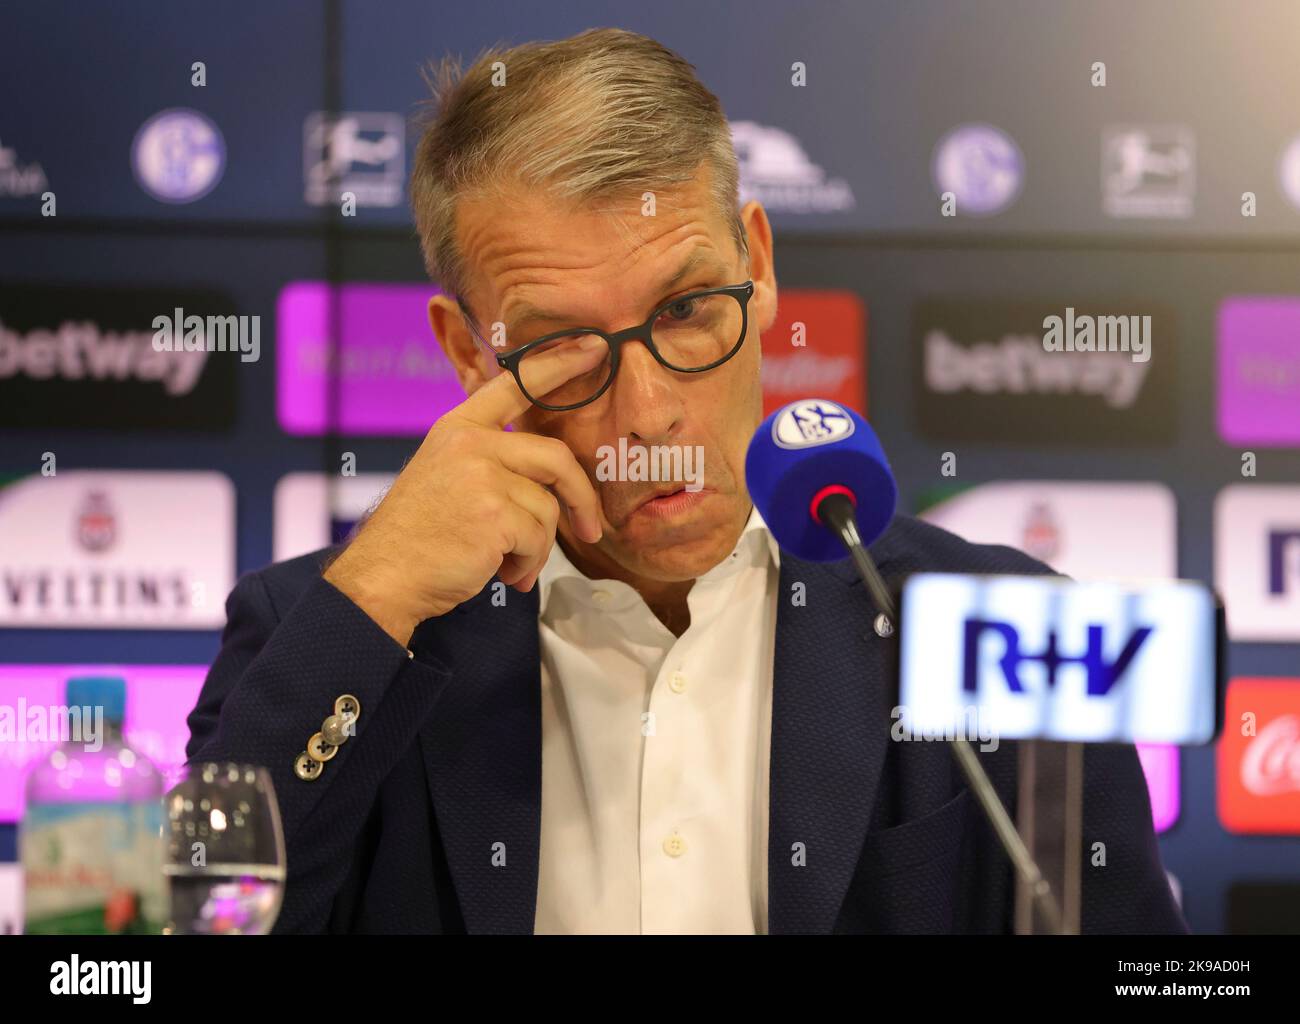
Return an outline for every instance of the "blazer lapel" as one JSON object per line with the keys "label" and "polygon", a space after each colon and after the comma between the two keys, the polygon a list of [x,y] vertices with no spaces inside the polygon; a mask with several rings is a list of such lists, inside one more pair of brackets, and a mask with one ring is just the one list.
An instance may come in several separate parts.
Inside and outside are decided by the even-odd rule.
{"label": "blazer lapel", "polygon": [[438,826],[466,929],[471,933],[533,933],[539,860],[541,789],[541,697],[537,590],[524,594],[505,589],[505,606],[492,605],[490,583],[478,596],[447,615],[421,623],[412,641],[412,650],[442,661],[454,675],[420,733],[420,744]]}
{"label": "blazer lapel", "polygon": [[[895,700],[893,674],[895,640],[878,638],[872,625],[876,610],[849,563],[807,563],[782,552],[775,646],[770,762],[768,879],[769,933],[831,933],[857,864],[876,799]],[[795,583],[805,584],[806,605],[796,607],[790,599]]]}

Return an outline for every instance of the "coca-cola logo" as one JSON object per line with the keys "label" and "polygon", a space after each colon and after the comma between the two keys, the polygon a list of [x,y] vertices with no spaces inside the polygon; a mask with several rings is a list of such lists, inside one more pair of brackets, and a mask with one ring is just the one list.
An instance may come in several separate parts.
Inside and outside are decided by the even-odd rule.
{"label": "coca-cola logo", "polygon": [[1241,764],[1241,782],[1248,791],[1258,796],[1269,796],[1300,790],[1300,715],[1284,715],[1274,719],[1262,728],[1247,748]]}

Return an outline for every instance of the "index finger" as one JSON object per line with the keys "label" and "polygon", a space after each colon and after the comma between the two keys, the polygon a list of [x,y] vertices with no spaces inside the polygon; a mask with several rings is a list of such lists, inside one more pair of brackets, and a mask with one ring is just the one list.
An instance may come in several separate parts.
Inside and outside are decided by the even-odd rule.
{"label": "index finger", "polygon": [[[599,365],[608,351],[605,341],[597,335],[585,335],[572,344],[559,345],[528,358],[529,387],[542,396],[574,377]],[[502,428],[525,412],[532,404],[519,387],[512,373],[504,372],[474,392],[459,408],[459,414],[470,422],[483,426]]]}

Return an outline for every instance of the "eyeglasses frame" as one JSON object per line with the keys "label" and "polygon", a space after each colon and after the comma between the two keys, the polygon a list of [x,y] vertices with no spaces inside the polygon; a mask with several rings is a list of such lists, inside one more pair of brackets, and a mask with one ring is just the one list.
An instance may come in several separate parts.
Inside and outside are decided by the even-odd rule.
{"label": "eyeglasses frame", "polygon": [[[511,373],[522,393],[535,405],[548,411],[571,411],[594,402],[606,392],[617,376],[623,343],[634,340],[643,341],[658,363],[668,369],[682,373],[700,373],[709,371],[733,358],[743,345],[748,332],[748,302],[754,292],[754,283],[752,279],[740,284],[700,290],[673,297],[660,305],[640,324],[611,334],[594,327],[573,327],[549,333],[505,354],[492,353],[498,365]],[[657,349],[652,338],[652,328],[658,316],[673,305],[687,300],[707,297],[716,294],[725,294],[735,298],[741,307],[742,325],[740,335],[734,346],[722,357],[704,366],[689,369],[676,366],[666,360]],[[562,406],[551,405],[535,399],[524,386],[518,366],[528,353],[546,342],[576,334],[594,334],[604,338],[610,350],[610,372],[605,382],[596,393],[581,402]],[[483,337],[469,312],[467,305],[457,295],[457,301],[473,334],[484,346],[493,347]]]}

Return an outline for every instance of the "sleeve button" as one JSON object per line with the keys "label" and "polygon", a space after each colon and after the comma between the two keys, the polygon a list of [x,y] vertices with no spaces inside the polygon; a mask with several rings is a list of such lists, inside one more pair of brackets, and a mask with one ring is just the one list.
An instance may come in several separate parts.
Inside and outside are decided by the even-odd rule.
{"label": "sleeve button", "polygon": [[305,781],[314,781],[323,772],[323,764],[319,761],[312,759],[307,752],[301,752],[295,760],[294,765],[294,770],[297,777]]}
{"label": "sleeve button", "polygon": [[321,736],[326,744],[335,747],[341,746],[355,731],[355,718],[335,714],[329,717],[322,723],[321,732],[315,735]]}
{"label": "sleeve button", "polygon": [[322,733],[318,732],[311,737],[307,745],[306,753],[314,761],[322,764],[332,759],[338,753],[338,745],[327,742]]}
{"label": "sleeve button", "polygon": [[344,694],[336,699],[334,706],[334,711],[336,715],[359,718],[360,714],[360,707],[359,700],[354,696],[350,694]]}

